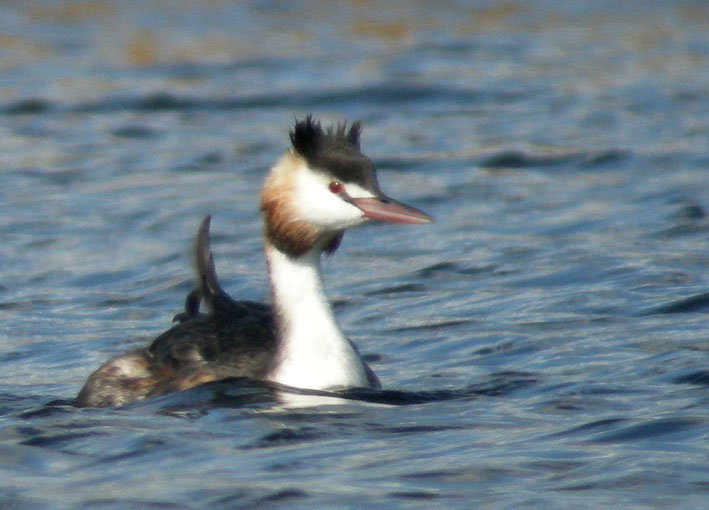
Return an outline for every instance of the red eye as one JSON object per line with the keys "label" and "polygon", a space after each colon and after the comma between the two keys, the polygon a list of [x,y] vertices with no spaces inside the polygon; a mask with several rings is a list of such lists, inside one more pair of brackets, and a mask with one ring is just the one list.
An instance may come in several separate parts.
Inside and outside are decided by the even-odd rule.
{"label": "red eye", "polygon": [[333,181],[329,183],[329,189],[332,193],[336,194],[340,194],[343,190],[343,186],[340,182],[336,181]]}

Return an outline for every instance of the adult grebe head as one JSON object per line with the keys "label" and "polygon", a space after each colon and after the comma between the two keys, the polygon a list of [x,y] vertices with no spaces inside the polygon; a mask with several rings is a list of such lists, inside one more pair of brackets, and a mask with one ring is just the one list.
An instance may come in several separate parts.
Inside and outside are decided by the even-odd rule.
{"label": "adult grebe head", "polygon": [[344,124],[324,130],[320,123],[308,116],[304,121],[297,121],[290,135],[292,147],[277,163],[266,178],[261,194],[261,207],[265,217],[265,231],[268,238],[278,249],[292,256],[298,256],[316,247],[329,252],[337,248],[344,229],[371,220],[401,223],[429,223],[433,219],[424,212],[394,200],[384,194],[379,187],[372,162],[360,150],[360,124],[354,122],[349,128]]}

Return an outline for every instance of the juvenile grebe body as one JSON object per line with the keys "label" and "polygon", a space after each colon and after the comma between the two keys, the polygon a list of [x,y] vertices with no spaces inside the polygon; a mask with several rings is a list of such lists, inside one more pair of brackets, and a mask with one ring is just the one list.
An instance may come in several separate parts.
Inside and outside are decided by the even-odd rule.
{"label": "juvenile grebe body", "polygon": [[[77,397],[77,404],[84,406],[117,406],[149,397],[187,389],[204,383],[231,377],[248,377],[302,389],[327,390],[354,387],[380,387],[379,380],[360,355],[355,345],[341,333],[324,293],[320,271],[321,255],[336,251],[346,228],[371,220],[413,224],[433,221],[427,214],[389,198],[379,189],[373,164],[360,152],[359,123],[324,130],[319,123],[308,117],[303,121],[297,121],[290,135],[292,146],[270,171],[262,187],[261,206],[264,222],[264,249],[271,290],[271,306],[250,301],[235,301],[220,287],[209,245],[210,217],[204,218],[194,244],[194,262],[197,284],[186,300],[185,311],[175,317],[179,323],[160,335],[146,348],[136,349],[109,359],[90,376]],[[200,303],[205,305],[206,313],[199,313]]]}

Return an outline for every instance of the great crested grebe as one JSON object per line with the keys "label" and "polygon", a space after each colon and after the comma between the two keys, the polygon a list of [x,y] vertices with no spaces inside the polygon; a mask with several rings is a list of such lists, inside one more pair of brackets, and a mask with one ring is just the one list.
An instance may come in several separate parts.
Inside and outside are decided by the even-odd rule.
{"label": "great crested grebe", "polygon": [[[324,293],[320,273],[321,254],[336,251],[346,228],[371,220],[416,224],[432,222],[432,218],[425,213],[387,197],[379,188],[372,163],[360,150],[360,124],[325,129],[309,115],[304,121],[297,121],[290,135],[292,146],[270,170],[261,191],[261,209],[264,221],[264,248],[270,282],[272,306],[249,301],[234,301],[220,288],[209,246],[209,216],[203,220],[196,238],[194,259],[197,287],[187,296],[185,312],[174,317],[179,323],[156,338],[149,347],[137,349],[111,358],[90,375],[77,397],[79,406],[117,406],[149,397],[187,389],[207,382],[233,377],[248,377],[302,389],[323,390],[353,387],[381,387],[378,378],[360,356],[355,345],[341,333]],[[199,313],[200,301],[206,305],[208,314]]]}

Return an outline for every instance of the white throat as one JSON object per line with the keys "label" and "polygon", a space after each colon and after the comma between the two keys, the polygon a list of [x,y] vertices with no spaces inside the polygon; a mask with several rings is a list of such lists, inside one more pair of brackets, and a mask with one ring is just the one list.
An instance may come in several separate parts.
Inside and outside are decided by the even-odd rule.
{"label": "white throat", "polygon": [[267,240],[265,250],[269,272],[273,304],[278,330],[277,349],[268,376],[269,380],[292,387],[312,389],[331,389],[341,387],[370,387],[364,364],[353,344],[343,336],[337,325],[331,308],[324,293],[320,272],[321,251],[316,247],[299,257],[289,257],[277,249]]}

